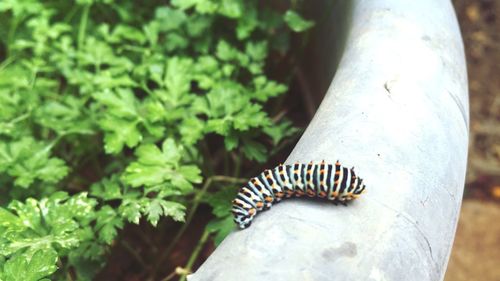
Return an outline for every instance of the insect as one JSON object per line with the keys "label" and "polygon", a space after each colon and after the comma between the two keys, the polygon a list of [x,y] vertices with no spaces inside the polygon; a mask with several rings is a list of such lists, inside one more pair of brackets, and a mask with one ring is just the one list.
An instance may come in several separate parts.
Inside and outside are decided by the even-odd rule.
{"label": "insect", "polygon": [[253,219],[258,212],[270,209],[273,204],[279,202],[285,198],[306,196],[324,198],[331,201],[336,204],[339,202],[346,205],[346,202],[357,198],[365,191],[365,186],[362,179],[357,176],[354,171],[354,167],[350,169],[344,167],[337,161],[334,165],[328,164],[323,161],[319,163],[302,164],[298,162],[292,165],[283,165],[281,164],[273,169],[264,171],[256,177],[251,178],[245,186],[241,187],[236,197],[232,202],[232,211],[235,223],[242,229],[249,227]]}

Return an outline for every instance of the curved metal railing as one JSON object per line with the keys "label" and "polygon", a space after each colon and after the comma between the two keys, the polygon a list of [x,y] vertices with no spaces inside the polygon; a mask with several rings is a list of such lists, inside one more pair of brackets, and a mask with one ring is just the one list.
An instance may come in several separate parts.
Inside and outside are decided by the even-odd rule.
{"label": "curved metal railing", "polygon": [[261,280],[442,280],[453,242],[462,197],[467,157],[468,131],[468,94],[464,52],[458,24],[450,1],[440,0],[402,1],[398,0],[354,0],[341,1],[345,10],[334,12],[348,21],[344,48],[333,81],[314,118],[288,159],[288,164],[295,161],[326,160],[332,162],[338,159],[347,166],[356,166],[357,173],[363,177],[367,185],[367,193],[347,207],[311,200],[288,200],[257,216],[250,228],[232,233],[189,280],[236,280],[240,281]]}

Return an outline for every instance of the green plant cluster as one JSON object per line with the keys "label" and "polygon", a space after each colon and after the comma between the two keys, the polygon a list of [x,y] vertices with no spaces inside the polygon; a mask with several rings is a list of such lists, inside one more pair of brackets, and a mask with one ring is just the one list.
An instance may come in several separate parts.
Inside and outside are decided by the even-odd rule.
{"label": "green plant cluster", "polygon": [[[1,0],[0,8],[0,280],[89,280],[105,264],[105,257],[124,225],[145,220],[156,226],[163,216],[182,223],[186,212],[204,202],[212,205],[215,218],[206,228],[219,241],[234,227],[228,212],[231,197],[235,194],[243,160],[262,162],[268,159],[271,149],[298,131],[285,120],[275,120],[264,109],[270,99],[286,93],[287,85],[271,80],[265,73],[266,61],[271,53],[284,54],[287,50],[290,31],[304,31],[313,25],[292,10],[280,11],[254,0],[174,0],[170,1],[64,0]],[[223,170],[224,177],[215,173]]]}

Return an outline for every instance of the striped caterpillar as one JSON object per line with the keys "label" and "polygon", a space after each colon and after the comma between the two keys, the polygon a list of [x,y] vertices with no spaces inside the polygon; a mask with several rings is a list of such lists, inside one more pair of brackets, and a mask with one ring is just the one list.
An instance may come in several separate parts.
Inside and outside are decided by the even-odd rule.
{"label": "striped caterpillar", "polygon": [[271,170],[266,170],[259,175],[251,179],[245,186],[241,187],[235,199],[233,200],[232,211],[235,223],[242,229],[249,227],[255,215],[260,211],[269,209],[274,202],[278,203],[284,198],[307,196],[312,197],[326,198],[336,204],[338,202],[344,204],[348,201],[358,198],[365,189],[362,179],[356,176],[354,171],[354,167],[350,169],[344,167],[337,161],[334,165],[328,164],[323,161],[319,163],[313,163],[312,161],[308,164],[304,164],[296,163],[292,165],[280,165]]}

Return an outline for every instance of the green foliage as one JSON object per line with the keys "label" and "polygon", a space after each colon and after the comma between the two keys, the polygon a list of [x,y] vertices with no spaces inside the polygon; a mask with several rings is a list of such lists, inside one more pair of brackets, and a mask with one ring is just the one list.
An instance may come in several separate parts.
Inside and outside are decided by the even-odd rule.
{"label": "green foliage", "polygon": [[4,264],[2,275],[0,277],[3,280],[29,281],[48,280],[50,279],[45,278],[53,273],[57,270],[57,266],[55,264],[57,260],[57,252],[51,249],[49,250],[37,250],[30,258],[22,255],[15,255]]}
{"label": "green foliage", "polygon": [[[0,280],[59,280],[71,276],[79,280],[89,280],[105,263],[105,257],[127,223],[139,224],[142,220],[156,226],[163,217],[183,223],[186,210],[201,200],[212,207],[215,219],[206,226],[217,244],[234,228],[229,212],[231,198],[237,190],[235,185],[222,185],[208,190],[205,197],[194,196],[208,179],[219,172],[237,178],[241,176],[239,166],[243,160],[265,162],[285,140],[298,131],[287,120],[272,121],[273,99],[287,92],[287,86],[268,77],[265,70],[270,53],[285,54],[290,30],[300,32],[314,25],[291,10],[283,14],[253,0],[205,0],[139,1],[85,0],[67,1],[0,1],[0,234]],[[221,172],[220,166],[232,167]]]}
{"label": "green foliage", "polygon": [[303,18],[297,13],[294,11],[290,10],[285,13],[284,19],[288,25],[293,31],[298,32],[302,32],[314,26],[314,22],[309,20],[306,20]]}
{"label": "green foliage", "polygon": [[0,280],[39,280],[53,273],[58,267],[58,255],[78,255],[85,259],[100,261],[104,252],[105,247],[110,244],[116,234],[116,228],[121,228],[123,224],[122,220],[114,220],[116,213],[111,207],[105,206],[99,210],[96,210],[97,201],[87,196],[84,192],[71,196],[64,192],[55,192],[50,197],[39,200],[28,198],[24,203],[16,200],[12,201],[7,208],[0,208],[0,232],[4,235],[0,236],[0,257],[9,257],[0,267],[4,269],[0,273]]}
{"label": "green foliage", "polygon": [[209,232],[215,233],[214,241],[217,246],[234,228],[234,224],[232,214],[228,213],[228,211],[231,207],[231,203],[235,196],[236,196],[237,190],[231,189],[223,189],[210,195],[205,199],[208,204],[212,207],[213,211],[212,211],[216,218],[216,219],[210,222],[206,227]]}

